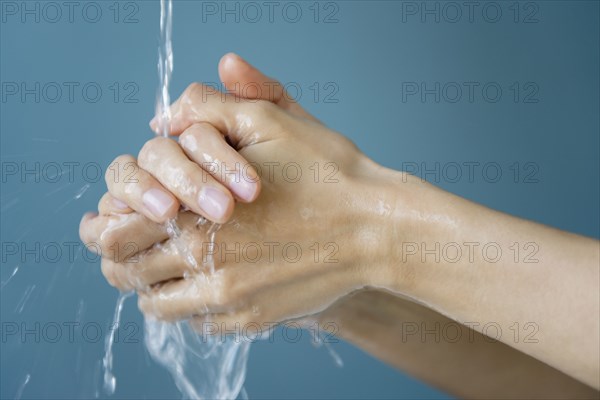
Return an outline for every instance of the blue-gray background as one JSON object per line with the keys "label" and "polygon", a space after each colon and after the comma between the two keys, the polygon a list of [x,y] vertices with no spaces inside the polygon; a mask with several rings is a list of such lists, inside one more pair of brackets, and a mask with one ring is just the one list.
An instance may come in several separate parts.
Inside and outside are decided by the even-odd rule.
{"label": "blue-gray background", "polygon": [[[597,1],[480,2],[471,18],[460,1],[461,16],[446,2],[356,1],[320,2],[299,2],[289,6],[279,1],[271,20],[265,5],[260,1],[261,17],[243,3],[176,1],[174,7],[174,43],[175,65],[172,94],[175,98],[191,81],[218,81],[216,66],[221,55],[233,50],[293,88],[301,87],[300,103],[331,127],[347,135],[368,155],[388,167],[434,169],[439,162],[440,175],[429,174],[426,178],[451,191],[500,210],[594,238],[599,236],[599,7]],[[107,333],[117,293],[102,279],[97,262],[87,262],[80,247],[68,255],[69,243],[78,241],[77,229],[81,214],[92,209],[105,189],[103,181],[95,183],[95,164],[104,168],[117,154],[135,153],[151,135],[146,123],[152,115],[157,79],[158,1],[76,3],[71,21],[66,7],[60,1],[61,17],[44,2],[2,2],[1,46],[2,266],[1,320],[2,325],[0,397],[25,397],[90,397],[99,391],[99,363],[103,353],[103,337],[93,343],[94,329],[84,334],[80,327],[98,322]],[[333,345],[346,365],[337,369],[326,350],[312,348],[306,332],[299,343],[257,343],[251,350],[246,388],[250,398],[442,398],[448,396],[387,366],[345,343]],[[141,341],[143,332],[128,329],[115,346],[116,397],[176,398],[180,396],[167,373],[150,361]],[[440,99],[407,92],[423,84],[433,89],[440,83]],[[132,300],[126,304],[123,323],[142,321]],[[55,179],[57,162],[65,172],[69,162],[77,163],[72,177],[67,172]],[[20,177],[23,168],[35,168],[38,161],[41,175]],[[62,338],[50,344],[55,332],[53,322],[61,326]],[[471,180],[465,163],[480,162]],[[39,343],[33,333],[21,338],[23,328],[40,332]],[[68,323],[77,323],[74,338],[68,338]],[[423,12],[423,7],[440,10],[440,18]],[[78,83],[70,100],[66,82]],[[102,96],[94,103],[94,84],[102,89]],[[43,253],[59,244],[63,254]],[[456,163],[463,166],[462,177],[456,182]],[[35,91],[21,97],[21,84]],[[53,82],[65,89],[58,99]],[[223,13],[225,7],[239,10],[237,15]],[[39,11],[39,15],[24,13],[24,7]],[[470,100],[466,85],[476,85]],[[36,255],[25,251],[40,245]],[[457,99],[456,85],[465,89]],[[498,86],[503,94],[494,103]],[[126,333],[134,343],[123,343]],[[98,8],[103,14],[93,23]],[[89,183],[89,190],[74,198]],[[13,245],[24,246],[15,254]],[[303,13],[295,23],[297,9]]]}

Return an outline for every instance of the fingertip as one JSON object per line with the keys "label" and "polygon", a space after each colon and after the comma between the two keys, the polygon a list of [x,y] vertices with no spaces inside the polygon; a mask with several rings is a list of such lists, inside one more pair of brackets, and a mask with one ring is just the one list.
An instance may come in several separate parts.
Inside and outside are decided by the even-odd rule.
{"label": "fingertip", "polygon": [[133,210],[128,204],[111,195],[109,192],[108,192],[103,195],[98,204],[98,209],[99,215],[107,216],[117,214],[130,214]]}
{"label": "fingertip", "polygon": [[204,216],[210,220],[217,223],[223,223],[227,222],[233,213],[234,203],[234,199],[229,190],[221,190],[215,187],[205,186],[200,191],[198,195],[198,204],[202,211]]}
{"label": "fingertip", "polygon": [[230,52],[221,57],[221,58],[219,62],[219,70],[223,69],[224,70],[230,69],[240,62],[247,64],[244,59],[237,54],[232,52]]}
{"label": "fingertip", "polygon": [[[267,79],[265,75],[240,56],[234,53],[227,53],[220,59],[218,71],[221,80],[227,89],[239,95],[236,88],[239,85],[245,85],[250,83],[254,84],[260,84],[263,80]],[[244,93],[245,97],[252,98],[259,97],[259,93]]]}
{"label": "fingertip", "polygon": [[255,186],[256,188],[254,194],[250,199],[249,202],[252,202],[256,200],[259,196],[262,188],[260,179],[255,182]]}
{"label": "fingertip", "polygon": [[124,202],[114,197],[112,197],[111,201],[115,208],[121,211],[126,211],[130,210],[130,207]]}
{"label": "fingertip", "polygon": [[98,213],[94,212],[88,212],[83,215],[79,225],[79,236],[83,243],[87,243],[91,241],[91,238],[89,237],[88,230],[86,225],[89,220],[98,216]]}
{"label": "fingertip", "polygon": [[175,200],[175,201],[174,205],[170,208],[164,216],[162,222],[164,223],[170,220],[175,219],[178,215],[180,207],[180,204],[178,200]]}
{"label": "fingertip", "polygon": [[259,194],[261,189],[260,180],[242,180],[239,182],[232,183],[232,188],[235,193],[237,198],[241,201],[245,203],[250,203],[256,200]]}
{"label": "fingertip", "polygon": [[154,116],[149,123],[149,126],[151,130],[155,133],[158,133],[158,116]]}
{"label": "fingertip", "polygon": [[148,304],[148,296],[144,293],[138,292],[138,299],[137,304],[140,311],[144,316],[146,318],[150,317],[150,314]]}
{"label": "fingertip", "polygon": [[85,224],[92,219],[98,216],[99,214],[96,212],[88,212],[83,215],[81,220],[80,223],[80,236],[81,234],[81,229],[84,228],[85,228]]}
{"label": "fingertip", "polygon": [[98,217],[98,213],[93,211],[89,211],[83,215],[82,220],[96,217],[97,215]]}
{"label": "fingertip", "polygon": [[220,224],[223,224],[229,221],[231,218],[233,214],[235,206],[235,201],[232,196],[231,199],[228,203],[227,205],[226,212],[225,212],[220,220],[219,220],[214,221]]}

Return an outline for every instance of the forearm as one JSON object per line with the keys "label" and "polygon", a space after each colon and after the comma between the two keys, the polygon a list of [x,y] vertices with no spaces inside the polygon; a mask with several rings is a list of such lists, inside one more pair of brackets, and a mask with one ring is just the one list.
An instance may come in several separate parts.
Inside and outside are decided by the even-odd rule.
{"label": "forearm", "polygon": [[382,291],[365,290],[344,298],[320,315],[320,322],[324,324],[333,322],[337,325],[340,336],[380,359],[406,372],[455,396],[469,398],[597,398],[598,392],[549,366],[502,343],[490,339],[432,310],[413,302]]}
{"label": "forearm", "polygon": [[468,325],[540,360],[594,387],[599,388],[599,272],[599,247],[597,241],[560,231],[494,211],[440,190],[411,176],[384,170],[384,187],[379,181],[379,194],[389,206],[390,214],[384,217],[373,216],[373,220],[386,228],[381,233],[384,258],[378,261],[387,264],[387,273],[380,286],[418,301],[457,321]]}

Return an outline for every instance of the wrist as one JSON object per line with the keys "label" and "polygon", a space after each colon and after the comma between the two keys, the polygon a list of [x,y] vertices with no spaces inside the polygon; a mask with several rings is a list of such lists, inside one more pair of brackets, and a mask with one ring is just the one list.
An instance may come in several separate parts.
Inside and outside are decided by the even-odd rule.
{"label": "wrist", "polygon": [[410,296],[413,289],[425,275],[430,259],[422,260],[417,254],[407,258],[407,251],[426,243],[433,243],[448,235],[445,231],[453,229],[453,209],[462,199],[441,190],[419,178],[401,171],[391,170],[368,160],[355,182],[356,204],[362,205],[353,210],[356,223],[354,239],[356,248],[361,255],[358,259],[365,286],[378,288]]}

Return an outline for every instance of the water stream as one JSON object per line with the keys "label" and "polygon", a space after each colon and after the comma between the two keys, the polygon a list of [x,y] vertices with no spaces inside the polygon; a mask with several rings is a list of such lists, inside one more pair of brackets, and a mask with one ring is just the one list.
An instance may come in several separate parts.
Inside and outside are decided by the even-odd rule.
{"label": "water stream", "polygon": [[[250,342],[233,338],[200,336],[192,327],[189,321],[180,321],[176,323],[167,323],[147,318],[145,322],[145,330],[144,334],[146,349],[153,359],[169,371],[185,399],[236,399],[241,391],[243,396],[248,397],[243,391]],[[168,138],[171,117],[169,88],[173,67],[172,28],[172,0],[160,0],[160,39],[158,59],[159,84],[154,115],[158,115],[158,133]],[[181,236],[181,231],[175,220],[167,222],[167,229],[176,249],[190,266],[192,273],[186,274],[185,279],[209,279],[214,272],[214,261],[210,256],[199,266]],[[116,379],[112,371],[112,345],[114,338],[114,330],[106,341],[104,363],[104,389],[107,394],[113,394],[116,387]],[[219,225],[211,223],[204,236],[196,239],[214,244]],[[123,302],[129,295],[121,294],[116,306],[113,325],[118,325]],[[204,224],[206,220],[202,219],[198,222]]]}

